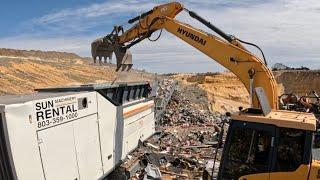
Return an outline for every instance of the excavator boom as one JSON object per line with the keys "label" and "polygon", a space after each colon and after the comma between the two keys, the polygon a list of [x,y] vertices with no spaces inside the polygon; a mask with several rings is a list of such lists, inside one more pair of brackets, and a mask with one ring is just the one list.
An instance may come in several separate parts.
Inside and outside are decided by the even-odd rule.
{"label": "excavator boom", "polygon": [[132,67],[131,53],[127,50],[132,46],[151,36],[153,32],[164,29],[186,42],[211,58],[235,74],[242,82],[252,97],[250,98],[252,101],[252,107],[258,108],[259,104],[257,98],[253,94],[253,87],[262,87],[265,91],[271,108],[276,109],[278,108],[278,98],[275,78],[267,66],[257,57],[244,48],[244,46],[234,37],[227,35],[222,31],[211,24],[192,11],[188,11],[191,17],[195,18],[219,34],[222,38],[215,36],[174,19],[177,14],[184,10],[183,6],[180,3],[174,2],[154,7],[152,10],[130,20],[127,22],[134,25],[131,28],[125,31],[119,26],[115,27],[112,33],[104,37],[97,40],[92,43],[92,55],[94,59],[104,57],[111,57],[113,52],[115,52],[117,61],[117,70],[124,70]]}

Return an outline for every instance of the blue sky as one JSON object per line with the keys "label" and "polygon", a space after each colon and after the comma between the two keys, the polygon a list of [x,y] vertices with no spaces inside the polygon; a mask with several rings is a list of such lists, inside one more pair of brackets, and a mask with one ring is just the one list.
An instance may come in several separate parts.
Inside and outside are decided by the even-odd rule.
{"label": "blue sky", "polygon": [[[129,27],[125,23],[128,19],[148,10],[156,5],[168,1],[132,0],[44,0],[30,0],[26,1],[10,0],[4,0],[0,7],[1,16],[0,37],[0,47],[6,48],[52,50],[74,52],[82,56],[90,56],[90,45],[91,41],[110,32],[114,24],[121,24]],[[257,44],[263,49],[270,64],[281,62],[291,66],[305,66],[315,69],[320,69],[320,25],[319,21],[320,13],[320,0],[243,0],[239,1],[229,0],[181,0],[185,7],[195,11],[225,31],[240,38]],[[147,40],[137,45],[131,49],[134,59],[135,67],[157,72],[197,72],[220,71],[224,70],[221,66],[185,43],[168,33],[164,33],[159,41],[151,43]],[[185,13],[181,13],[177,19],[210,32],[208,29],[191,18]]]}

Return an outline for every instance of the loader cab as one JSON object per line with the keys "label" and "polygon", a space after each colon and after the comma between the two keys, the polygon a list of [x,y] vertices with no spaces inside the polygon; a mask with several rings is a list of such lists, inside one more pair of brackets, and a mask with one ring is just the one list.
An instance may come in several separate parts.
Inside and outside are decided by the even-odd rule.
{"label": "loader cab", "polygon": [[244,179],[248,180],[252,178],[271,179],[289,178],[287,171],[295,178],[297,174],[302,177],[308,177],[309,170],[308,166],[311,162],[311,152],[316,120],[312,114],[288,111],[280,111],[272,110],[268,115],[264,116],[260,110],[248,110],[235,114],[231,118],[225,145],[222,156],[218,179]]}

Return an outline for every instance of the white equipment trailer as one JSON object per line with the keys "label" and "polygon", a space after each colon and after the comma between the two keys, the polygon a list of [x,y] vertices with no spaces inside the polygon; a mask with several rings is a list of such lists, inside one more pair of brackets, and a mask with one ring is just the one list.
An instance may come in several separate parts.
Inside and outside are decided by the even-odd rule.
{"label": "white equipment trailer", "polygon": [[136,83],[134,84],[122,84],[114,85],[102,84],[63,88],[39,89],[37,93],[29,95],[0,97],[0,180],[87,180],[102,179],[116,167],[126,155],[137,147],[139,140],[143,141],[155,133],[154,106],[153,93],[150,93],[150,85],[146,83]]}

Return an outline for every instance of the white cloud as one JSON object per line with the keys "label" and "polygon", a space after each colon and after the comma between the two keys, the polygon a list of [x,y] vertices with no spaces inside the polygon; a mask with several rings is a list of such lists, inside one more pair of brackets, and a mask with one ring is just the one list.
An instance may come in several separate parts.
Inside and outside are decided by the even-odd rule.
{"label": "white cloud", "polygon": [[89,18],[93,18],[102,16],[106,16],[116,14],[121,15],[121,13],[125,13],[136,12],[134,13],[142,12],[147,9],[149,9],[155,6],[157,4],[150,2],[144,2],[142,7],[140,2],[136,0],[126,0],[124,1],[108,1],[103,3],[97,4],[93,4],[87,7],[82,7],[77,9],[71,8],[61,10],[56,12],[50,13],[39,18],[35,18],[34,21],[36,23],[42,23],[46,24],[59,22],[64,21],[68,21],[75,18],[78,19]]}
{"label": "white cloud", "polygon": [[[320,1],[316,0],[273,0],[258,2],[254,0],[235,1],[227,0],[229,1],[219,0],[215,1],[209,0],[200,1],[192,0],[188,0],[183,2],[187,8],[195,11],[200,15],[209,20],[226,32],[234,35],[244,40],[258,44],[264,51],[270,63],[281,62],[296,66],[304,65],[313,68],[320,68],[320,55],[319,51],[320,47],[318,40],[320,36],[320,23],[318,23],[320,12]],[[222,68],[212,61],[212,60],[185,43],[168,33],[164,33],[158,42],[152,43],[147,40],[137,45],[131,49],[135,58],[136,66],[150,70],[160,72],[189,71],[200,72],[221,70]],[[154,6],[154,3],[147,1],[130,1],[111,1],[99,4],[94,4],[87,7],[82,7],[74,9],[66,9],[43,16],[34,20],[35,23],[45,24],[54,24],[57,32],[61,29],[72,32],[74,29],[89,28],[95,28],[101,21],[100,17],[105,21],[109,21],[113,23],[123,23],[113,19],[114,13],[118,16],[127,16],[128,13],[133,16],[145,11]],[[72,51],[86,56],[90,56],[90,42],[98,36],[102,32],[97,30],[97,33],[93,33],[89,35],[61,36],[46,38],[45,35],[37,39],[31,35],[26,35],[12,38],[0,39],[0,45],[13,48],[32,49],[53,50]],[[189,17],[187,13],[183,13],[177,17],[180,20],[205,30],[210,31],[202,25]],[[88,19],[92,23],[84,24],[84,19]],[[105,33],[109,33],[106,29]]]}

